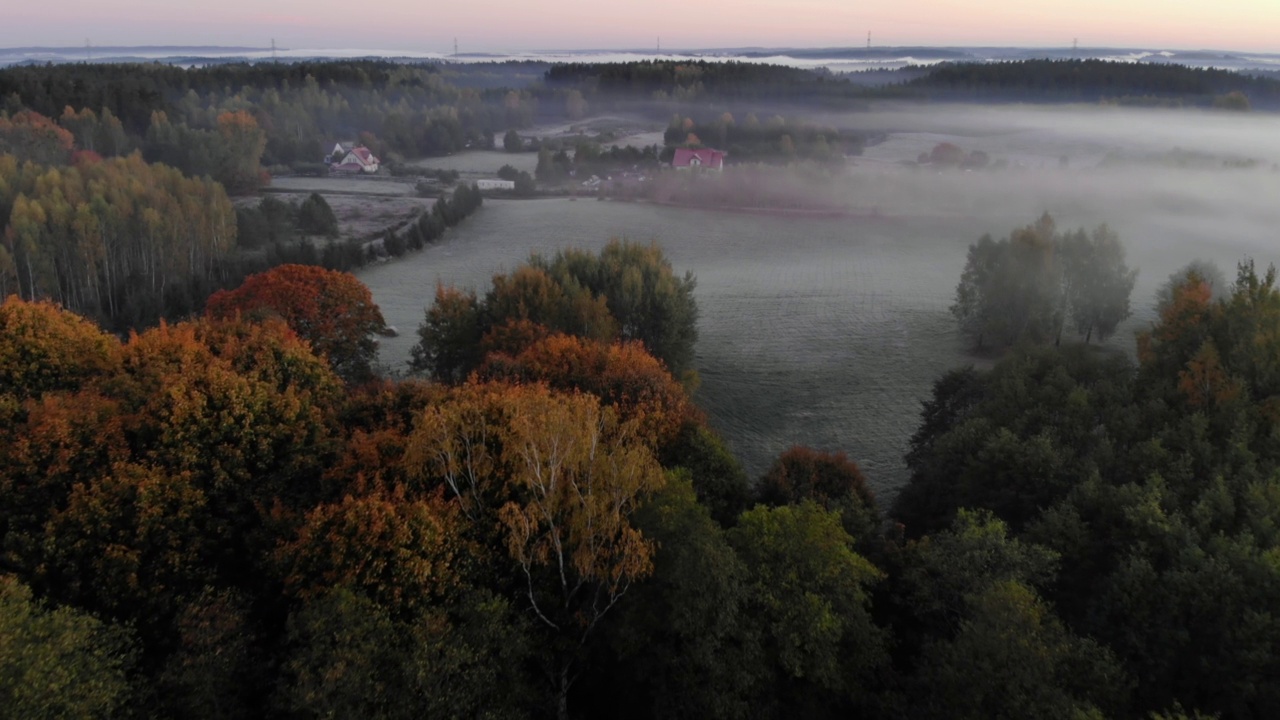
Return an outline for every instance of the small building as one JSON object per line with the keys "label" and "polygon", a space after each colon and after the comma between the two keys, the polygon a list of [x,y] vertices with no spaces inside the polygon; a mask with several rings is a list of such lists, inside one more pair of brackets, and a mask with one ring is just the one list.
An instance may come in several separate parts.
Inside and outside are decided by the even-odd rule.
{"label": "small building", "polygon": [[476,181],[477,187],[481,190],[509,190],[514,191],[516,186],[515,181],[498,179],[483,179]]}
{"label": "small building", "polygon": [[672,167],[678,170],[707,170],[722,171],[726,154],[721,151],[708,148],[697,149],[685,148],[676,148],[672,163]]}
{"label": "small building", "polygon": [[337,143],[329,157],[331,169],[337,172],[350,173],[362,172],[371,174],[379,171],[380,161],[367,147],[346,143]]}

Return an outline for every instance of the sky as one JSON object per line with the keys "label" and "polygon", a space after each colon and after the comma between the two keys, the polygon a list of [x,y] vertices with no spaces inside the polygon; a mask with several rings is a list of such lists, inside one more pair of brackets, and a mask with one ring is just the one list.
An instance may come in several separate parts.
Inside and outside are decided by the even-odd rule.
{"label": "sky", "polygon": [[273,39],[282,48],[351,48],[451,52],[455,36],[462,52],[570,49],[648,49],[660,42],[664,49],[863,46],[870,31],[873,46],[925,45],[1067,47],[1077,38],[1081,47],[1129,47],[1153,50],[1208,49],[1280,53],[1280,0],[701,0],[695,3],[673,0],[521,0],[377,0],[360,4],[349,0],[218,0],[206,3],[183,0],[41,0],[6,9],[0,28],[0,47],[77,46],[188,45],[269,46]]}

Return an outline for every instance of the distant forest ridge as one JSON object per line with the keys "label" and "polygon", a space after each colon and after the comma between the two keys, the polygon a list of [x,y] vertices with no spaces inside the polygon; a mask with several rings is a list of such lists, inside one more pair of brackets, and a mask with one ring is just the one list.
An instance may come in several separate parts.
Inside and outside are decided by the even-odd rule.
{"label": "distant forest ridge", "polygon": [[1093,59],[1209,67],[1247,72],[1280,68],[1280,54],[1214,50],[1169,50],[1158,48],[1064,47],[1031,48],[1015,47],[863,46],[853,47],[794,48],[745,47],[727,48],[645,48],[536,51],[484,51],[464,44],[459,53],[449,48],[422,50],[339,48],[270,48],[266,41],[259,47],[187,46],[101,46],[0,48],[0,66],[28,64],[95,62],[99,63],[154,62],[195,65],[280,59],[287,62],[365,59],[462,64],[498,62],[569,63],[630,62],[646,60],[688,61],[693,60],[762,62],[812,69],[822,66],[836,73],[870,69],[896,69],[911,65],[931,65],[943,62],[1003,62],[1025,60]]}
{"label": "distant forest ridge", "polygon": [[1253,106],[1271,108],[1280,107],[1280,78],[1179,65],[1093,59],[1083,60],[1048,60],[1042,59],[987,63],[944,63],[929,67],[911,66],[895,71],[865,71],[876,78],[875,87],[859,81],[856,75],[840,75],[779,65],[702,61],[689,62],[649,61],[629,63],[563,64],[552,66],[545,74],[548,87],[585,86],[605,94],[623,94],[688,91],[724,98],[760,98],[793,99],[809,97],[884,98],[943,100],[1062,102],[1111,102],[1142,105],[1223,105],[1224,96],[1242,93]]}
{"label": "distant forest ridge", "polygon": [[[1168,64],[1091,60],[1024,60],[994,63],[949,63],[847,74],[766,63],[699,60],[553,64],[521,62],[462,64],[428,63],[406,64],[384,60],[260,63],[245,62],[189,67],[152,63],[121,65],[94,63],[25,65],[0,68],[0,110],[12,113],[24,107],[51,117],[60,116],[65,108],[110,109],[131,133],[145,134],[155,112],[173,113],[193,96],[206,99],[229,95],[297,91],[313,81],[315,89],[343,94],[342,101],[356,114],[371,109],[369,103],[452,104],[475,121],[463,121],[477,133],[524,126],[534,117],[508,118],[506,88],[516,88],[543,105],[527,109],[543,121],[553,108],[562,106],[567,93],[579,92],[595,111],[612,110],[618,100],[685,104],[710,99],[729,101],[779,101],[802,105],[836,106],[876,99],[997,102],[1080,102],[1154,106],[1184,106],[1280,109],[1280,77]],[[451,148],[423,139],[402,149],[419,153],[448,152]],[[383,123],[350,118],[339,125],[379,132]]]}

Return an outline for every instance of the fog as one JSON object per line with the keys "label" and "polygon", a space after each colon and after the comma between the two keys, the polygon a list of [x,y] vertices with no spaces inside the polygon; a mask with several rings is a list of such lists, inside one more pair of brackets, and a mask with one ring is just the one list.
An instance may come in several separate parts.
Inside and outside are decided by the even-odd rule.
{"label": "fog", "polygon": [[[1041,212],[1051,212],[1062,227],[1106,223],[1118,231],[1135,260],[1154,254],[1184,262],[1194,253],[1217,261],[1232,277],[1235,263],[1249,255],[1264,265],[1280,259],[1280,119],[1277,115],[1165,109],[1143,110],[1088,106],[1025,106],[918,105],[879,107],[868,112],[815,117],[815,121],[843,128],[887,135],[883,141],[870,146],[835,178],[814,186],[814,192],[853,208],[868,209],[889,216],[964,217],[992,222],[992,234],[1001,235],[1013,228],[998,226],[998,220],[1020,216],[1026,223]],[[972,170],[916,164],[917,157],[946,141],[967,152],[980,151],[990,157],[987,167]],[[1135,306],[1149,301],[1135,292]],[[1156,280],[1144,267],[1144,280]]]}
{"label": "fog", "polygon": [[[1151,325],[1156,290],[1172,272],[1199,257],[1214,262],[1232,279],[1237,261],[1252,256],[1262,267],[1280,260],[1276,229],[1280,224],[1280,124],[1275,117],[1178,110],[1134,111],[1113,108],[921,105],[876,107],[869,111],[810,118],[816,122],[884,137],[844,164],[754,168],[728,167],[723,176],[705,175],[692,181],[704,189],[730,189],[750,172],[754,189],[788,196],[772,209],[740,213],[689,201],[690,208],[564,199],[493,201],[439,245],[359,274],[402,337],[384,341],[382,360],[390,369],[402,368],[437,280],[486,290],[492,273],[511,269],[532,252],[548,253],[569,246],[598,249],[612,236],[660,242],[677,271],[695,273],[700,314],[697,366],[704,383],[695,398],[756,477],[778,453],[794,443],[847,452],[866,469],[871,483],[887,501],[907,478],[902,456],[934,380],[949,368],[991,362],[976,355],[948,312],[969,245],[986,232],[999,237],[1049,211],[1064,229],[1107,223],[1117,231],[1139,276],[1132,298],[1133,314],[1103,346],[1110,352],[1133,353],[1134,333]],[[972,170],[915,163],[942,141],[989,155],[988,167]],[[837,212],[795,211],[792,194]],[[1255,160],[1249,168],[1225,166]],[[745,195],[727,204],[749,204]]]}

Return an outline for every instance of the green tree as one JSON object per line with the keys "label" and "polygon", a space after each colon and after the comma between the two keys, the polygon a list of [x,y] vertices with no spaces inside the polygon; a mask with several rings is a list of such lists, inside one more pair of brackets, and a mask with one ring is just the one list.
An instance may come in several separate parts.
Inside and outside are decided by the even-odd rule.
{"label": "green tree", "polygon": [[519,152],[523,150],[524,144],[522,139],[516,130],[510,129],[505,134],[503,138],[503,147],[506,152],[511,153]]}
{"label": "green tree", "polygon": [[700,504],[704,506],[714,520],[724,527],[734,524],[741,513],[748,507],[751,497],[751,483],[740,461],[732,453],[718,434],[703,423],[687,423],[674,442],[665,449],[662,459],[665,467],[683,468],[687,472]]}
{"label": "green tree", "polygon": [[914,658],[926,642],[951,638],[958,622],[965,616],[970,598],[1001,582],[1013,582],[1032,588],[1049,588],[1056,577],[1057,555],[1046,548],[1010,537],[1008,526],[989,512],[960,509],[950,527],[897,548],[887,557],[889,576],[881,610],[892,617],[897,653]]}
{"label": "green tree", "polygon": [[745,595],[745,570],[719,528],[700,503],[685,473],[678,473],[634,515],[637,527],[657,544],[653,575],[632,587],[630,601],[620,606],[612,623],[603,629],[611,654],[611,664],[597,663],[582,693],[588,714],[624,718],[671,717],[733,718],[749,716],[752,685],[766,678],[754,631],[741,614]]}
{"label": "green tree", "polygon": [[1117,237],[1104,226],[1089,235],[1082,230],[1066,235],[1057,232],[1053,219],[1046,213],[1034,224],[1015,230],[1007,239],[996,241],[987,236],[971,247],[951,311],[965,333],[975,337],[980,349],[989,338],[1006,347],[1021,341],[1042,342],[1060,339],[1061,331],[1069,316],[1076,328],[1090,340],[1094,331],[1106,338],[1129,313],[1129,297],[1137,274],[1124,264],[1124,251]]}
{"label": "green tree", "polygon": [[475,292],[463,292],[451,286],[437,284],[434,304],[425,311],[425,318],[417,332],[420,341],[411,350],[410,370],[427,373],[442,382],[459,383],[479,364],[481,357],[480,342],[483,332],[481,311]]}
{"label": "green tree", "polygon": [[649,353],[662,360],[677,379],[692,369],[698,310],[693,294],[697,282],[691,274],[677,275],[657,244],[632,243],[624,240],[612,240],[597,257],[579,250],[565,250],[548,259],[535,256],[531,261],[532,266],[542,268],[565,288],[581,287],[606,300],[609,312],[617,321],[619,338],[642,341]]}
{"label": "green tree", "polygon": [[934,397],[925,404],[922,427],[912,439],[907,461],[913,477],[894,502],[893,516],[906,524],[906,531],[914,536],[947,528],[958,508],[987,508],[1018,531],[1108,462],[1114,438],[1099,429],[1099,418],[1107,418],[1109,430],[1121,434],[1140,424],[1133,414],[1133,369],[1125,357],[1094,355],[1081,346],[1067,349],[1037,348],[1016,352],[985,375],[963,370],[946,376],[935,384]]}
{"label": "green tree", "polygon": [[0,700],[7,716],[37,720],[61,718],[113,718],[124,708],[130,697],[130,685],[126,674],[133,664],[133,649],[127,632],[67,608],[47,609],[34,600],[30,590],[13,577],[0,575]]}
{"label": "green tree", "polygon": [[873,623],[870,612],[870,589],[883,575],[853,549],[853,540],[841,527],[839,515],[824,510],[810,501],[799,505],[774,508],[759,506],[744,513],[736,526],[727,532],[729,542],[746,568],[746,598],[741,621],[758,629],[767,674],[750,697],[756,713],[768,717],[815,716],[854,709],[870,703],[870,675],[887,661],[884,633]]}
{"label": "green tree", "polygon": [[1063,720],[1105,716],[1121,685],[1121,672],[1112,656],[1095,642],[1073,636],[1032,590],[1013,581],[998,582],[966,598],[967,607],[954,638],[925,648],[922,665],[911,687],[911,718],[1059,718]]}
{"label": "green tree", "polygon": [[1129,300],[1137,275],[1137,270],[1130,270],[1124,263],[1124,250],[1116,234],[1103,225],[1088,235],[1082,230],[1066,235],[1059,240],[1059,255],[1062,259],[1066,301],[1070,309],[1070,317],[1077,332],[1084,335],[1087,344],[1096,332],[1102,341],[1113,334],[1118,324],[1130,315]]}
{"label": "green tree", "polygon": [[482,593],[458,598],[457,609],[427,608],[404,617],[348,588],[339,586],[314,597],[290,613],[287,629],[288,646],[281,686],[275,701],[282,709],[308,717],[354,717],[393,720],[427,717],[505,720],[527,717],[529,691],[521,671],[529,650],[528,641],[520,632],[524,627],[505,602]]}
{"label": "green tree", "polygon": [[860,468],[842,452],[827,453],[800,446],[794,446],[781,454],[760,481],[757,492],[761,502],[771,506],[791,505],[810,500],[841,516],[843,528],[863,547],[869,547],[879,529],[879,514],[874,497]]}
{"label": "green tree", "polygon": [[297,223],[299,228],[304,234],[313,235],[319,235],[331,238],[337,237],[339,229],[336,216],[326,200],[319,193],[312,193],[299,207],[297,215]]}

